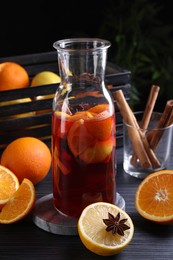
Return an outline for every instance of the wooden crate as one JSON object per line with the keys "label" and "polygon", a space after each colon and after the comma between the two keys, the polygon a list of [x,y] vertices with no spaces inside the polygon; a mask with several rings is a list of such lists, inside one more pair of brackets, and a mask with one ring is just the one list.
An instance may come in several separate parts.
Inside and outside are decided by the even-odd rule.
{"label": "wooden crate", "polygon": [[[52,107],[52,99],[37,100],[25,103],[2,106],[0,106],[0,154],[8,143],[19,137],[26,136],[33,136],[38,138],[50,145],[51,141],[51,111],[47,112],[47,111],[42,114],[31,114],[27,117],[23,117],[23,113],[29,113],[34,112],[41,110],[50,110]],[[35,74],[42,71],[47,70],[58,73],[57,56],[56,50],[55,52],[50,52],[4,58],[0,58],[0,62],[9,61],[13,61],[18,63],[25,67],[28,73],[31,80]],[[118,89],[122,89],[128,102],[129,99],[130,87],[130,71],[124,70],[113,64],[108,62],[107,64],[105,80],[106,84],[110,87],[111,84],[110,92],[112,92]],[[29,97],[31,98],[42,95],[42,96],[55,93],[56,89],[58,88],[58,84],[52,84],[43,86],[24,88],[26,89],[18,89],[0,92],[0,102],[13,100],[25,98]],[[117,136],[117,146],[122,146],[122,119],[115,102],[116,113],[117,129],[116,138]],[[12,116],[19,115],[19,113],[21,117],[15,118],[6,118]]]}

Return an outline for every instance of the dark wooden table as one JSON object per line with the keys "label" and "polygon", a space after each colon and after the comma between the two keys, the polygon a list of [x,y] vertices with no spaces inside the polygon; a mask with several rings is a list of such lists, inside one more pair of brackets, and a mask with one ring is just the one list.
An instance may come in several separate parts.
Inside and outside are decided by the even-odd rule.
{"label": "dark wooden table", "polygon": [[[68,236],[56,235],[43,230],[35,225],[32,220],[32,214],[18,223],[9,225],[0,225],[0,260],[6,259],[9,260],[40,260],[45,259],[49,260],[72,259],[80,259],[89,260],[100,259],[104,257],[96,255],[85,248],[80,240],[78,236]],[[154,224],[140,217],[135,208],[134,203],[134,198],[136,189],[141,181],[124,173],[122,167],[122,148],[117,148],[117,155],[118,166],[117,175],[117,190],[124,198],[126,202],[126,211],[131,217],[134,223],[135,231],[133,239],[129,246],[118,255],[109,257],[109,259],[124,260],[134,259],[141,260],[156,259],[158,260],[173,259],[173,225],[165,226]],[[52,192],[51,172],[45,180],[36,187],[37,193],[37,199]],[[173,162],[169,167],[173,170]]]}

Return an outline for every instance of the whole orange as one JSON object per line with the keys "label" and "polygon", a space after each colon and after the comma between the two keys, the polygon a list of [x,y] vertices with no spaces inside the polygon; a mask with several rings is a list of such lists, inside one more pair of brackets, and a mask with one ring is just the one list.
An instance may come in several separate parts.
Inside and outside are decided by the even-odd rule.
{"label": "whole orange", "polygon": [[21,183],[24,178],[28,178],[30,180],[35,184],[36,184],[42,181],[47,175],[50,169],[51,163],[51,154],[50,150],[46,144],[44,142],[37,138],[33,137],[21,137],[17,139],[8,144],[6,148],[4,150],[1,157],[1,165],[2,165],[11,170],[18,178],[20,183]]}
{"label": "whole orange", "polygon": [[4,63],[0,63],[0,91],[15,89],[20,88],[24,88],[28,87],[30,82],[28,73],[24,67],[17,63],[13,62],[2,62]]}

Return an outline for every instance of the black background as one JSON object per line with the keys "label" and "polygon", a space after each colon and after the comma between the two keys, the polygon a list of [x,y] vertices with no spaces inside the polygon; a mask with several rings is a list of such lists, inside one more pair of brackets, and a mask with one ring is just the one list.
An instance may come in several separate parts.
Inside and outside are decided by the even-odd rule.
{"label": "black background", "polygon": [[[49,51],[54,51],[53,42],[60,39],[75,37],[96,37],[101,23],[104,18],[104,14],[105,6],[112,0],[103,1],[99,0],[87,1],[68,1],[37,0],[33,1],[5,1],[1,3],[0,26],[0,57],[4,57],[20,55],[32,53],[37,53]],[[172,23],[171,2],[170,0],[164,0],[164,2],[159,0],[148,0],[159,4],[161,3],[164,7],[159,17],[165,24]],[[133,0],[124,0],[124,2],[129,1],[133,3]],[[108,35],[103,35],[104,38],[108,38]]]}
{"label": "black background", "polygon": [[81,1],[80,5],[75,1],[52,1],[36,0],[34,1],[21,1],[21,3],[17,3],[14,0],[9,6],[9,3],[3,4],[4,8],[1,8],[0,23],[1,21],[0,44],[0,57],[15,55],[48,51],[54,51],[53,42],[60,39],[71,37],[85,36],[88,37],[95,37],[101,18],[100,14],[104,5],[101,1],[91,1],[85,2]]}

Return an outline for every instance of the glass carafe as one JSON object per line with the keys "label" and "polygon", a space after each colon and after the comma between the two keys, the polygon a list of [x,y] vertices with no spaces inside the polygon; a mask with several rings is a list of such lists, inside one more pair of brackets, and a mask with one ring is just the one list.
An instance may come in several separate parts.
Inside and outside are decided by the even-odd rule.
{"label": "glass carafe", "polygon": [[61,82],[53,100],[52,131],[52,157],[53,191],[53,202],[56,209],[65,215],[78,218],[84,207],[91,203],[99,201],[103,201],[111,203],[115,203],[116,191],[115,174],[116,176],[116,165],[115,114],[113,98],[106,87],[104,82],[107,57],[107,51],[110,46],[110,42],[106,40],[91,38],[75,38],[56,41],[53,45],[57,52],[59,71]]}

